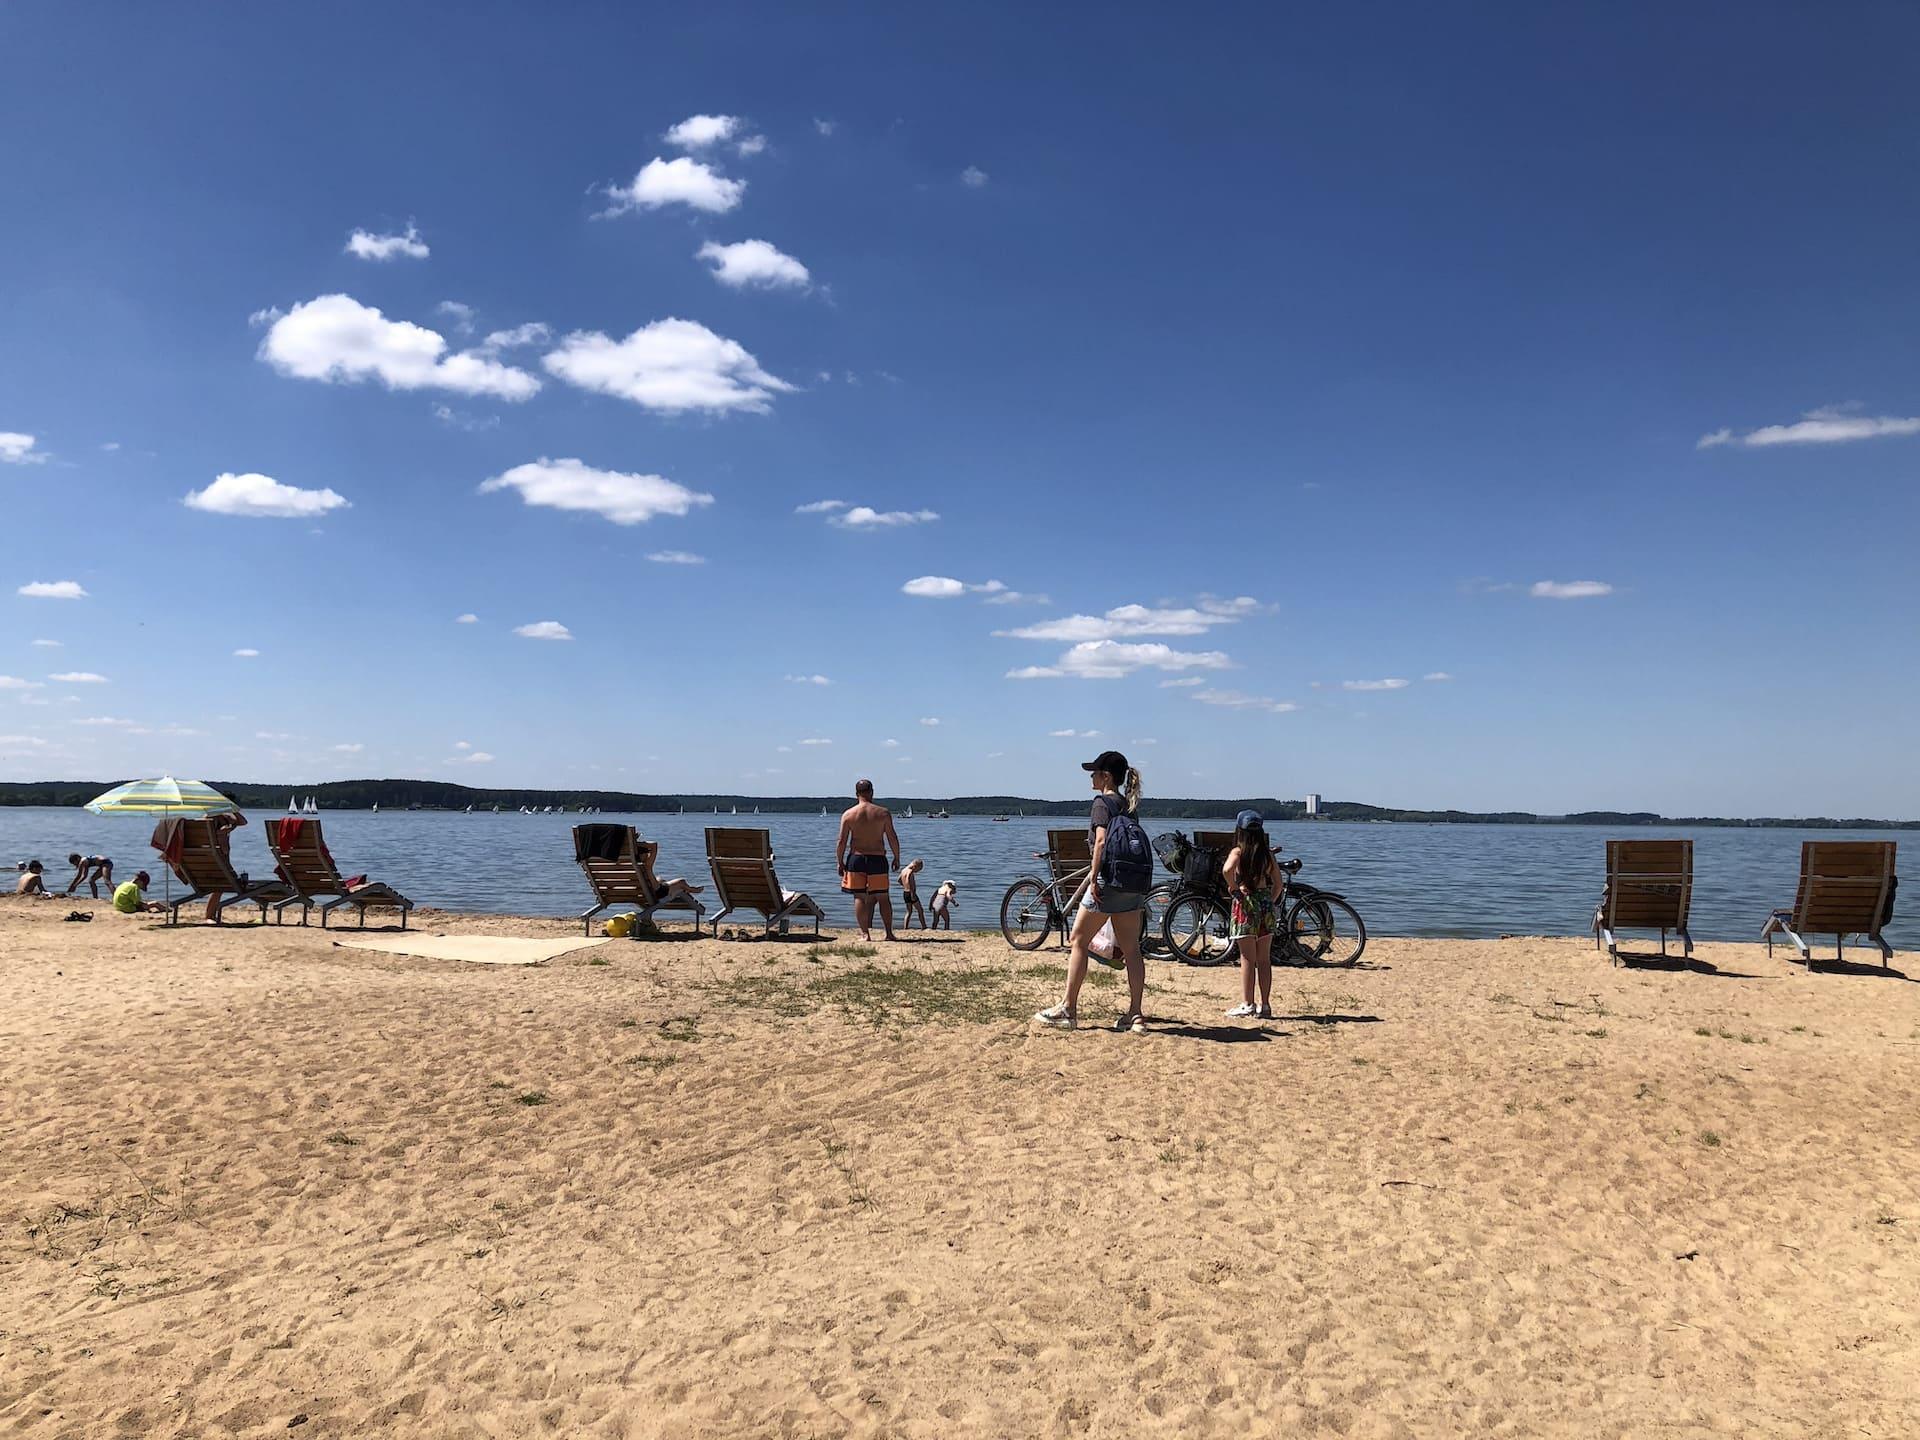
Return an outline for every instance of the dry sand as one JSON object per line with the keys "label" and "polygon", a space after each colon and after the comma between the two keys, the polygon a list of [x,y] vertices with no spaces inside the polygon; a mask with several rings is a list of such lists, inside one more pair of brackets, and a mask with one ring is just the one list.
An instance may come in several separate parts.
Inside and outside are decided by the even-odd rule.
{"label": "dry sand", "polygon": [[[1355,972],[1280,970],[1272,1025],[1225,1022],[1234,974],[1153,966],[1150,1035],[1030,1033],[1021,1017],[1053,995],[1057,953],[1015,957],[996,937],[921,938],[870,960],[788,944],[620,943],[519,970],[349,952],[316,929],[162,928],[145,916],[60,924],[69,904],[3,901],[0,927],[0,1433],[39,1436],[707,1436],[1687,1434],[1896,1436],[1920,1433],[1920,984],[1920,962],[1808,976],[1755,944],[1700,947],[1715,973],[1613,967],[1578,940],[1378,941]],[[557,936],[563,923],[422,913],[425,930]],[[1089,993],[1091,1019],[1112,1013],[1112,983]]]}

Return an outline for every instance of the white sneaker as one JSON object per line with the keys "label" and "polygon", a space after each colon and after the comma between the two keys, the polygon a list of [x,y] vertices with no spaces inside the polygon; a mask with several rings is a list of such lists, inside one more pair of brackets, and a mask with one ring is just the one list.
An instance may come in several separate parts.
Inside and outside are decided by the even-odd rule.
{"label": "white sneaker", "polygon": [[1045,1026],[1056,1029],[1071,1030],[1076,1028],[1076,1017],[1066,1006],[1061,1005],[1037,1012],[1032,1019]]}
{"label": "white sneaker", "polygon": [[1136,1012],[1129,1015],[1123,1015],[1116,1023],[1115,1030],[1123,1033],[1144,1034],[1148,1033],[1147,1024],[1144,1015]]}
{"label": "white sneaker", "polygon": [[1257,1007],[1248,1003],[1244,1003],[1225,1012],[1226,1018],[1254,1018],[1258,1013]]}

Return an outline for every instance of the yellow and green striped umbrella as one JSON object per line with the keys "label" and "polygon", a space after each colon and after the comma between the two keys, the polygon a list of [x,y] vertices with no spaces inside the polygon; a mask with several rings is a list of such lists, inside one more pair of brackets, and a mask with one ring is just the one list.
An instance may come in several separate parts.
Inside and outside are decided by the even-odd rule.
{"label": "yellow and green striped umbrella", "polygon": [[139,815],[197,817],[237,811],[240,807],[227,797],[203,782],[192,780],[178,780],[169,776],[156,779],[132,781],[114,788],[86,804],[83,808],[99,815]]}

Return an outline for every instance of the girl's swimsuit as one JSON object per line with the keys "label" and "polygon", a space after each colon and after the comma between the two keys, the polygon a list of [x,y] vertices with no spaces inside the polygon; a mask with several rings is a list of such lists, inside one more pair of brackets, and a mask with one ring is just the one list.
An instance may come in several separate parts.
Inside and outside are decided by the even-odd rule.
{"label": "girl's swimsuit", "polygon": [[1276,901],[1272,894],[1265,893],[1248,896],[1235,895],[1231,911],[1230,938],[1234,939],[1262,937],[1274,933],[1276,914]]}

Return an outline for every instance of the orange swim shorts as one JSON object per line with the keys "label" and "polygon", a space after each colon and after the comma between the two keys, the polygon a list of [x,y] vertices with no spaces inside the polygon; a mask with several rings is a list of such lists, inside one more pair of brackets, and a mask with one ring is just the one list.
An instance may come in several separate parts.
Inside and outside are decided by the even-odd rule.
{"label": "orange swim shorts", "polygon": [[890,885],[890,868],[884,855],[849,854],[843,858],[841,872],[841,888],[843,892],[858,895],[876,895],[888,893]]}

